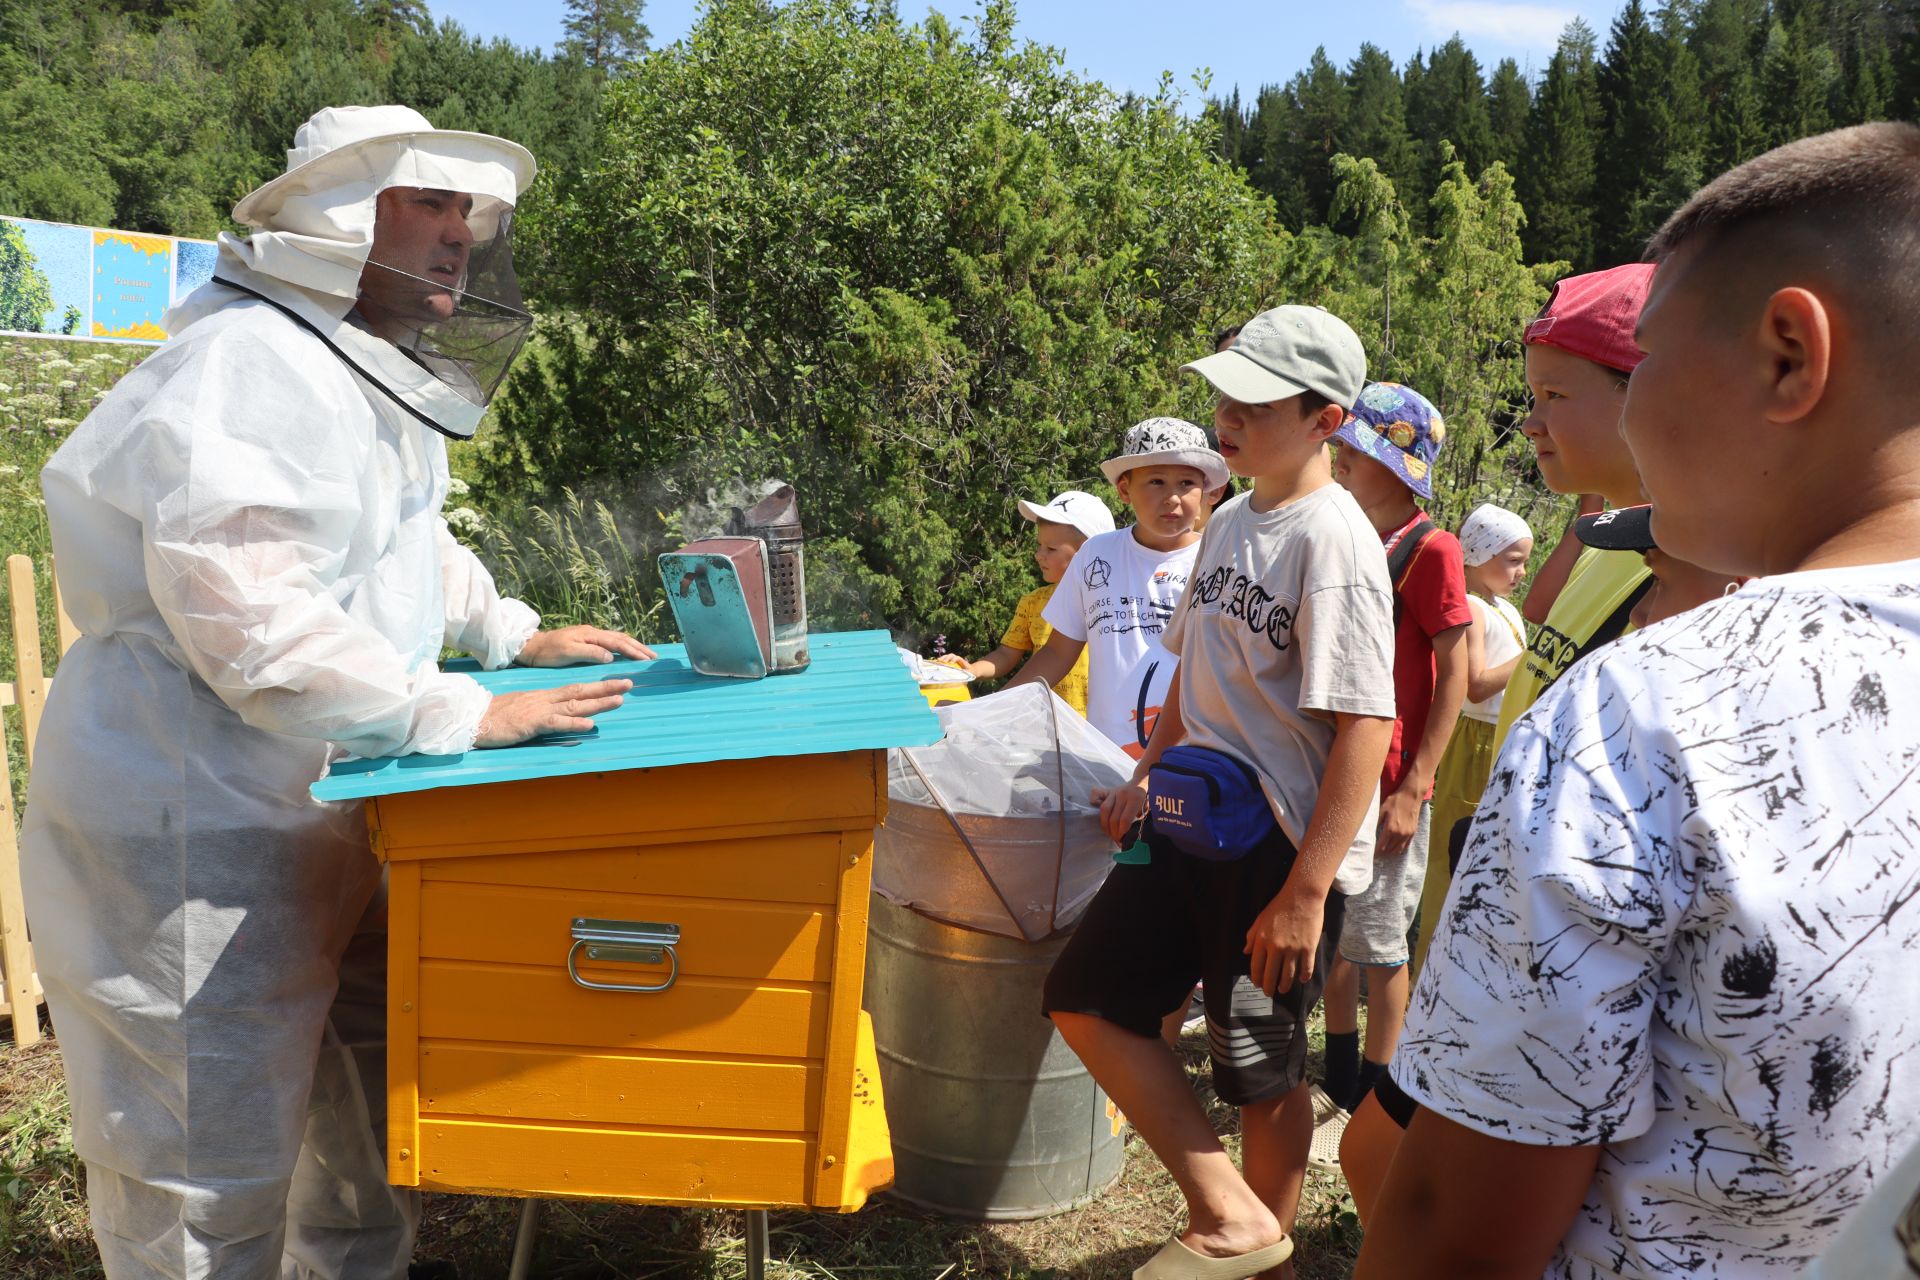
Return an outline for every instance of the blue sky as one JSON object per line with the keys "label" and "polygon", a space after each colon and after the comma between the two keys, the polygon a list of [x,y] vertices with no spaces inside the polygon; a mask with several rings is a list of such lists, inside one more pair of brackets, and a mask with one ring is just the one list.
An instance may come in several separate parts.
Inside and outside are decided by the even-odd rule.
{"label": "blue sky", "polygon": [[[1248,97],[1261,83],[1287,79],[1320,44],[1341,65],[1367,40],[1386,48],[1398,62],[1459,32],[1488,68],[1509,55],[1535,73],[1543,70],[1562,27],[1574,16],[1583,16],[1605,41],[1606,30],[1624,0],[1257,0],[1253,3],[1184,3],[1179,0],[1025,0],[1019,6],[1021,35],[1063,50],[1068,68],[1090,74],[1116,88],[1151,92],[1163,70],[1174,70],[1177,84],[1187,88],[1193,71],[1211,67],[1214,93],[1224,93],[1237,83]],[[546,48],[560,40],[564,0],[428,0],[435,18],[453,18],[475,34]],[[657,45],[670,43],[688,31],[697,13],[699,0],[648,0],[644,17]],[[960,20],[977,12],[976,0],[943,0],[931,7]],[[917,19],[926,0],[899,0],[901,14]]]}

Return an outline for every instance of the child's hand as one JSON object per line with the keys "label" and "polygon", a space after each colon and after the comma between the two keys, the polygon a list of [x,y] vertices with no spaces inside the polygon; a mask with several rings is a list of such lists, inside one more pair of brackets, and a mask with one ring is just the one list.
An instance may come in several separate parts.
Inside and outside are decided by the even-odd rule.
{"label": "child's hand", "polygon": [[1095,788],[1089,798],[1100,807],[1100,818],[1102,829],[1118,846],[1132,828],[1145,814],[1147,807],[1147,784],[1145,778],[1136,778],[1119,787],[1108,789]]}
{"label": "child's hand", "polygon": [[951,653],[939,656],[931,660],[936,664],[945,665],[970,672],[971,665],[967,659],[960,655]]}
{"label": "child's hand", "polygon": [[1312,978],[1324,917],[1324,904],[1303,900],[1283,888],[1261,913],[1247,933],[1243,952],[1249,955],[1249,978],[1270,997]]}
{"label": "child's hand", "polygon": [[1422,802],[1418,790],[1412,787],[1402,786],[1381,802],[1375,849],[1376,856],[1397,856],[1405,853],[1416,831]]}

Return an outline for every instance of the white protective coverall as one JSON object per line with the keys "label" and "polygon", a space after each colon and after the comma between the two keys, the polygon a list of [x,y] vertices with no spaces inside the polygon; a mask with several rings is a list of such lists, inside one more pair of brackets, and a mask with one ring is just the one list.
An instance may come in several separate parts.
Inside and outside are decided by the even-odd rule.
{"label": "white protective coverall", "polygon": [[[307,791],[336,756],[469,750],[490,698],[473,679],[437,670],[443,643],[498,667],[511,661],[540,624],[528,606],[499,596],[489,575],[439,516],[450,483],[442,434],[471,434],[480,409],[420,381],[419,366],[346,320],[372,238],[375,195],[393,185],[475,193],[474,233],[490,232],[533,174],[531,156],[501,140],[439,132],[402,107],[325,111],[304,127],[287,175],[243,201],[235,216],[259,228],[248,241],[223,236],[216,277],[166,318],[173,339],[120,382],[42,473],[61,587],[81,637],[61,662],[41,727],[24,828],[26,899],[39,966],[68,1073],[76,1150],[85,1161],[92,1220],[109,1277],[404,1277],[417,1216],[414,1196],[388,1187],[384,1164],[385,892],[358,805],[315,803]],[[364,372],[356,373],[316,333],[328,333]],[[219,281],[279,299],[284,311]]]}

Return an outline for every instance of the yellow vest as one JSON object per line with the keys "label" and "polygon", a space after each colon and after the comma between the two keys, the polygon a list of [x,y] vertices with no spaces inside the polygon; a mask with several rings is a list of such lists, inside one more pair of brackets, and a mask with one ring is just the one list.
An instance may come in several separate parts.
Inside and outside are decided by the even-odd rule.
{"label": "yellow vest", "polygon": [[1498,751],[1513,723],[1585,652],[1592,637],[1636,592],[1650,574],[1639,552],[1583,549],[1544,624],[1537,630],[1522,662],[1517,666],[1507,686],[1495,732],[1494,749]]}

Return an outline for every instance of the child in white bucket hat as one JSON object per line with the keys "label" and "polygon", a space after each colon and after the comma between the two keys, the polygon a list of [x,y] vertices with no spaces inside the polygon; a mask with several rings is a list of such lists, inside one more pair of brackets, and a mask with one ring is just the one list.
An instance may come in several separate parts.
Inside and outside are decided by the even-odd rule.
{"label": "child in white bucket hat", "polygon": [[1199,427],[1178,418],[1154,417],[1138,423],[1127,431],[1120,453],[1102,464],[1102,470],[1135,516],[1135,525],[1089,538],[1075,556],[1042,616],[1054,634],[1013,683],[1060,679],[1085,653],[1088,661],[1088,719],[1126,752],[1137,756],[1144,747],[1170,681],[1175,661],[1159,640],[1189,580],[1203,511],[1227,480],[1227,467]]}

